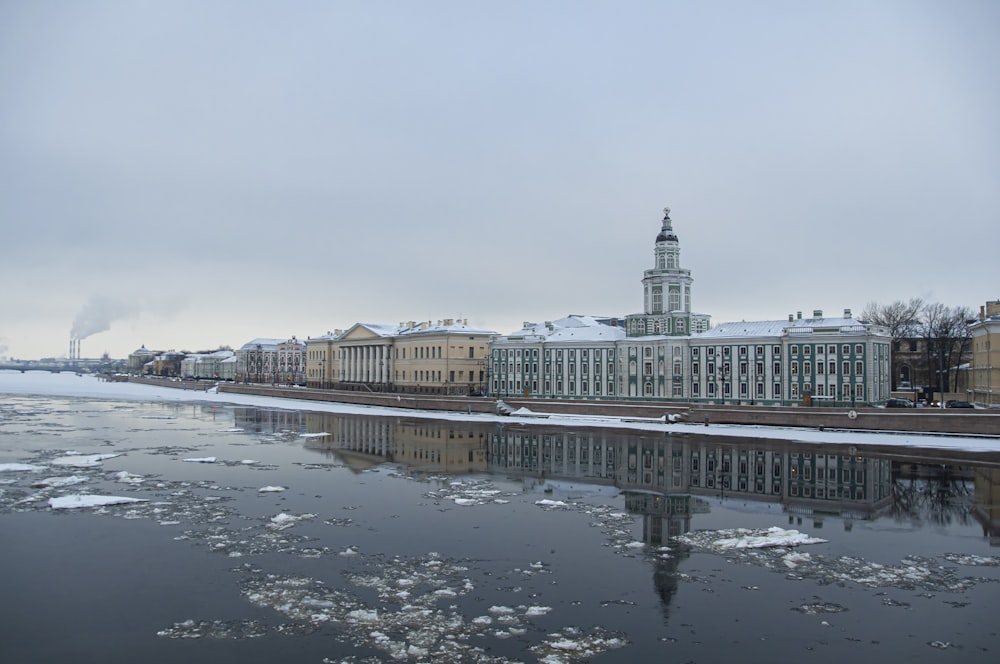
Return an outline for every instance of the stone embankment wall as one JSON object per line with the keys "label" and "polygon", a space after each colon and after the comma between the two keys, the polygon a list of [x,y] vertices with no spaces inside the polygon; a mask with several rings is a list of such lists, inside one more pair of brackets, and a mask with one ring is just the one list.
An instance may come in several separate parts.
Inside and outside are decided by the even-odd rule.
{"label": "stone embankment wall", "polygon": [[[788,407],[684,404],[617,401],[565,401],[545,399],[508,398],[503,401],[514,410],[524,407],[538,413],[588,415],[629,418],[657,418],[667,414],[685,414],[687,422],[696,423],[780,426],[877,431],[944,433],[997,437],[997,444],[1000,451],[1000,412],[987,410],[924,408],[918,409],[891,409],[868,407],[845,408],[837,407]],[[346,403],[372,406],[474,413],[496,413],[495,399],[481,397],[406,395],[311,389],[291,387],[221,383],[218,390],[223,393],[247,394],[312,401]],[[206,390],[216,384],[204,381],[177,381],[130,377],[130,381],[182,389]]]}

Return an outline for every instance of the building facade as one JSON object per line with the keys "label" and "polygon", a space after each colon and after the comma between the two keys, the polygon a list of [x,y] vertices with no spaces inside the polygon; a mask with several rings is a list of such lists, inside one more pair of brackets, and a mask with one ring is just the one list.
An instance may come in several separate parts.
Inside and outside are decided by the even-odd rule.
{"label": "building facade", "polygon": [[236,380],[240,382],[282,384],[288,385],[305,383],[306,355],[306,344],[293,336],[288,339],[258,338],[246,343],[236,351]]}
{"label": "building facade", "polygon": [[654,245],[655,265],[643,278],[645,313],[626,316],[622,327],[618,319],[574,316],[541,324],[526,323],[520,331],[494,338],[490,345],[490,389],[492,395],[579,399],[670,400],[689,402],[767,404],[852,405],[881,401],[889,398],[891,339],[885,329],[854,319],[846,309],[842,317],[827,317],[817,309],[811,318],[790,315],[787,320],[724,323],[709,329],[709,315],[690,313],[692,280],[689,271],[679,268],[679,244],[667,209]]}
{"label": "building facade", "polygon": [[710,315],[692,313],[692,287],[693,279],[689,269],[681,268],[679,239],[673,229],[669,207],[664,209],[661,229],[654,242],[654,268],[645,270],[642,281],[643,291],[644,313],[626,316],[626,329],[629,336],[660,335],[686,336],[707,331],[710,326]]}
{"label": "building facade", "polygon": [[987,302],[980,312],[980,319],[969,327],[972,336],[971,375],[968,397],[971,402],[984,407],[1000,407],[1000,300]]}
{"label": "building facade", "polygon": [[307,384],[312,387],[360,391],[434,394],[480,394],[486,390],[488,366],[487,357],[489,341],[496,332],[469,326],[467,320],[443,319],[436,322],[405,322],[398,325],[358,323],[343,332],[339,331],[307,340]]}

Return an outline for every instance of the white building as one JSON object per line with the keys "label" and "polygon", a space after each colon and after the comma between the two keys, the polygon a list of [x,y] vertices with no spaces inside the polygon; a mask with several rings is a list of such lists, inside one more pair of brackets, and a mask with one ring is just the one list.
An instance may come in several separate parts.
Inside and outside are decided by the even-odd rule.
{"label": "white building", "polygon": [[293,336],[289,339],[257,338],[245,344],[236,351],[237,364],[236,369],[236,380],[243,382],[282,384],[305,384],[306,344]]}
{"label": "white building", "polygon": [[227,380],[223,375],[224,371],[222,365],[225,360],[232,359],[230,374],[227,379],[232,380],[235,372],[235,353],[230,350],[220,350],[210,353],[195,353],[187,355],[181,362],[180,369],[182,378],[206,379]]}
{"label": "white building", "polygon": [[[542,324],[525,323],[522,330],[492,339],[490,346],[490,387],[493,395],[587,399],[670,400],[689,402],[783,404],[854,404],[879,401],[889,398],[889,356],[891,339],[886,330],[852,318],[848,309],[842,317],[827,318],[817,309],[811,318],[789,316],[787,321],[728,322],[708,329],[709,315],[691,313],[691,275],[679,266],[679,246],[666,208],[662,228],[654,243],[655,268],[645,271],[643,280],[645,313],[626,316],[624,330],[617,319],[574,316]],[[698,330],[696,334],[684,334],[682,330]]]}

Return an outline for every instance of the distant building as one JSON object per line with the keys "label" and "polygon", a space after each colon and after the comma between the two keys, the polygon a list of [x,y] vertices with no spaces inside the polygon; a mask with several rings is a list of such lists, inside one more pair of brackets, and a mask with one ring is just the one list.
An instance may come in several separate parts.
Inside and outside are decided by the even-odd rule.
{"label": "distant building", "polygon": [[[230,350],[221,349],[208,353],[195,353],[189,354],[181,361],[181,377],[186,378],[200,379],[233,380],[235,375],[235,353]],[[227,373],[221,365],[227,360],[232,360],[227,368],[231,369],[228,379],[222,374]]]}
{"label": "distant building", "polygon": [[128,373],[135,375],[141,375],[146,373],[145,368],[152,360],[163,351],[148,350],[143,346],[128,355]]}
{"label": "distant building", "polygon": [[981,309],[979,320],[970,326],[972,338],[972,348],[970,372],[969,400],[983,407],[1000,407],[1000,300],[987,302]]}
{"label": "distant building", "polygon": [[306,354],[306,344],[293,336],[289,339],[257,338],[245,344],[236,351],[236,380],[240,382],[265,383],[290,385],[305,383]]}
{"label": "distant building", "polygon": [[817,309],[811,318],[790,315],[787,321],[731,322],[709,329],[709,315],[691,313],[691,274],[679,265],[679,244],[666,208],[660,232],[654,243],[655,267],[643,274],[645,313],[625,316],[623,330],[617,318],[573,316],[540,324],[526,322],[521,330],[492,339],[490,346],[490,393],[496,396],[523,396],[578,399],[674,400],[687,402],[785,404],[857,404],[888,399],[890,338],[886,330],[853,318],[847,309],[842,317],[827,317]]}

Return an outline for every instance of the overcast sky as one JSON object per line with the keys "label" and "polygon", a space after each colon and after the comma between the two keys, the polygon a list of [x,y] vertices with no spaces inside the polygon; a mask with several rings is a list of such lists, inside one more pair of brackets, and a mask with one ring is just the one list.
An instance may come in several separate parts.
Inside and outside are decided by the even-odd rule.
{"label": "overcast sky", "polygon": [[650,266],[664,206],[671,206],[683,266],[692,270],[694,308],[717,322],[779,318],[819,308],[830,314],[913,297],[974,308],[1000,296],[1000,8],[996,0],[776,2],[336,1],[50,2],[0,2],[0,356],[31,358],[65,355],[75,328],[85,356],[125,356],[137,347],[192,350],[241,345],[255,337],[311,337],[356,323],[459,318],[502,333],[569,314],[623,315],[642,311],[641,274]]}

